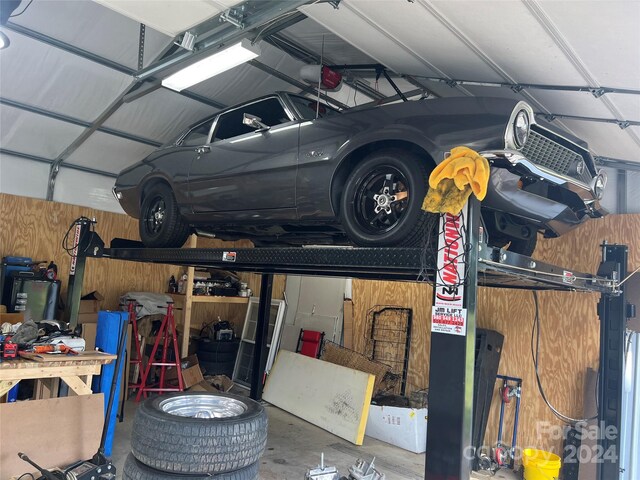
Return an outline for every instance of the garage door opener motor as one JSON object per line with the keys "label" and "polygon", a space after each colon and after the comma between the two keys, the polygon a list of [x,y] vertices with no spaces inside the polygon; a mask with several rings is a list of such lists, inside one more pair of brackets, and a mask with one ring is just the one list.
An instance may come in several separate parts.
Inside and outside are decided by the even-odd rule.
{"label": "garage door opener motor", "polygon": [[111,416],[119,373],[121,369],[126,336],[126,329],[123,329],[119,339],[116,363],[108,400],[107,409],[103,426],[100,444],[97,452],[92,459],[75,463],[64,469],[48,470],[40,466],[31,460],[28,456],[23,453],[17,453],[20,458],[34,467],[40,472],[41,476],[38,480],[116,480],[116,469],[112,462],[105,455],[105,446],[109,424],[109,420]]}

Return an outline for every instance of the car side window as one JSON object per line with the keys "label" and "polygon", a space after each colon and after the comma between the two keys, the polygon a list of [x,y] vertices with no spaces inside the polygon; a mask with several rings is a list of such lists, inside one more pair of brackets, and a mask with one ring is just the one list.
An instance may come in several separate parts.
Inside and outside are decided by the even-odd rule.
{"label": "car side window", "polygon": [[304,120],[314,120],[317,114],[318,118],[321,118],[339,115],[340,112],[321,102],[319,104],[317,100],[313,100],[297,95],[289,95],[289,98]]}
{"label": "car side window", "polygon": [[273,97],[241,107],[234,110],[221,114],[216,125],[214,136],[214,141],[224,140],[256,131],[251,127],[243,124],[243,115],[246,113],[260,117],[262,122],[268,126],[274,126],[291,121],[280,101]]}
{"label": "car side window", "polygon": [[183,146],[200,146],[206,144],[208,140],[208,135],[214,119],[210,119],[199,125],[195,127],[182,139],[181,144]]}

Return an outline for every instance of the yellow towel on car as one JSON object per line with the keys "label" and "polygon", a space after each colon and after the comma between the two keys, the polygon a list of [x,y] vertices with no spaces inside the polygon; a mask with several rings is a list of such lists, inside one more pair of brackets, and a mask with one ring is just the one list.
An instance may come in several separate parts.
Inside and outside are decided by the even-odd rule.
{"label": "yellow towel on car", "polygon": [[486,195],[490,171],[489,164],[487,160],[476,152],[467,147],[461,146],[451,149],[451,155],[434,169],[429,178],[429,184],[430,188],[423,202],[422,209],[428,212],[459,214],[472,192],[479,200],[483,200]]}

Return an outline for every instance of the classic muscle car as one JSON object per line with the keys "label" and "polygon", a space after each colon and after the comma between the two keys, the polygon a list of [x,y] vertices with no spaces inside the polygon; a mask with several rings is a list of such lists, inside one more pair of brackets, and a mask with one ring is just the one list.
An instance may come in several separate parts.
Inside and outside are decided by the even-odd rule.
{"label": "classic muscle car", "polygon": [[451,148],[462,145],[482,153],[492,165],[488,193],[482,204],[483,219],[492,244],[526,254],[533,252],[538,232],[548,237],[559,236],[590,218],[606,214],[599,204],[606,182],[605,175],[597,170],[586,143],[548,125],[537,123],[532,108],[526,102],[494,98],[446,98],[415,101],[339,111],[299,95],[280,92],[217,112],[183,132],[179,137],[119,174],[113,192],[127,214],[139,219],[140,236],[146,247],[180,247],[190,233],[213,234],[222,239],[250,238],[256,245],[351,244],[362,246],[415,246],[424,235],[428,216],[421,208],[431,170],[444,159]]}

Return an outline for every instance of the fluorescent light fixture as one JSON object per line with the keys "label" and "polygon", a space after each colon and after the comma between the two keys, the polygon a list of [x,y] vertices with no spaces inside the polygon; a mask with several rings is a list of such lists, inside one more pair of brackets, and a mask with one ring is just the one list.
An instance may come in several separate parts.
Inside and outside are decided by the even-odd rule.
{"label": "fluorescent light fixture", "polygon": [[176,91],[180,91],[205,80],[244,63],[259,56],[261,52],[258,45],[251,45],[250,40],[244,39],[242,41],[223,50],[217,52],[177,72],[162,80],[162,86],[169,88]]}

